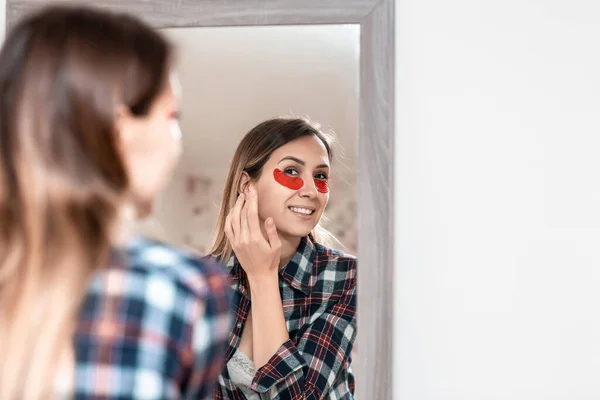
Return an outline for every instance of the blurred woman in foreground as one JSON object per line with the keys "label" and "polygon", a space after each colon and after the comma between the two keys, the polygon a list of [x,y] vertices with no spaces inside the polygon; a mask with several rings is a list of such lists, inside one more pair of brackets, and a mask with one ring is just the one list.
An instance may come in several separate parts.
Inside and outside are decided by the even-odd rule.
{"label": "blurred woman in foreground", "polygon": [[172,50],[162,36],[133,17],[85,8],[49,7],[23,20],[8,34],[0,55],[0,398],[4,400],[66,397],[115,399],[192,397],[211,399],[214,381],[221,370],[229,327],[228,282],[220,267],[164,245],[139,238],[129,238],[125,229],[141,210],[145,210],[167,182],[180,154],[180,134],[178,122],[179,91],[172,67]]}

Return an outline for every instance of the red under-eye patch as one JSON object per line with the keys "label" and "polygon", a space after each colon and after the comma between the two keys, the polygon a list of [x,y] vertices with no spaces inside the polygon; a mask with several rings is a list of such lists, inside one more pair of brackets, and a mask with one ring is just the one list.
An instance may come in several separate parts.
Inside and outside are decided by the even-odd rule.
{"label": "red under-eye patch", "polygon": [[304,181],[299,177],[294,176],[290,176],[278,169],[275,169],[273,173],[274,179],[280,184],[292,190],[298,190],[304,186]]}
{"label": "red under-eye patch", "polygon": [[314,179],[315,185],[317,189],[320,193],[327,193],[329,192],[329,188],[328,181],[323,179]]}

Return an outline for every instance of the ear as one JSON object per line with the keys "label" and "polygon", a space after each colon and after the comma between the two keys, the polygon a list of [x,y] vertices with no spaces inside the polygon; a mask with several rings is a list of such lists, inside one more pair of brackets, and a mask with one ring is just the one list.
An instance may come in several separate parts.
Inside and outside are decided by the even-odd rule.
{"label": "ear", "polygon": [[239,182],[238,193],[245,193],[251,180],[251,179],[247,172],[243,171]]}

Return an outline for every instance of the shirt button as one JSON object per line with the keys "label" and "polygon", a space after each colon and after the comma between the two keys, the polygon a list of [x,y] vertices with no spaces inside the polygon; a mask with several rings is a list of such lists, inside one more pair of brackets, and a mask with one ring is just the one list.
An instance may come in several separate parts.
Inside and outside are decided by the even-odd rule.
{"label": "shirt button", "polygon": [[240,322],[237,323],[237,328],[241,328],[242,327],[242,323]]}

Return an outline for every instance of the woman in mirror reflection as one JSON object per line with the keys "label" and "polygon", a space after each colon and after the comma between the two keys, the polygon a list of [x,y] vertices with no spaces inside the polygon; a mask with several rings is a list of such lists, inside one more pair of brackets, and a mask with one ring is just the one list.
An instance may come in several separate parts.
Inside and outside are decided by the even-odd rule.
{"label": "woman in mirror reflection", "polygon": [[217,378],[222,368],[230,325],[230,283],[223,267],[162,244],[128,235],[124,226],[162,190],[180,154],[180,134],[177,118],[179,95],[177,81],[171,70],[172,51],[163,37],[133,17],[86,8],[51,7],[24,18],[7,36],[0,56],[0,400],[95,399],[212,399]]}
{"label": "woman in mirror reflection", "polygon": [[233,304],[235,320],[226,357],[227,364],[219,378],[215,399],[353,399],[354,377],[350,367],[352,350],[356,332],[356,258],[327,246],[333,237],[318,225],[329,198],[329,180],[332,156],[332,137],[304,119],[276,118],[259,124],[244,137],[235,152],[225,186],[214,243],[210,255],[227,265],[233,280],[234,294]]}

